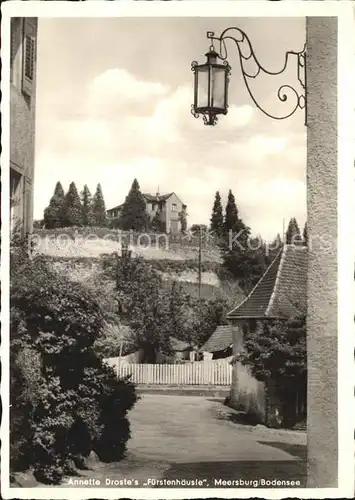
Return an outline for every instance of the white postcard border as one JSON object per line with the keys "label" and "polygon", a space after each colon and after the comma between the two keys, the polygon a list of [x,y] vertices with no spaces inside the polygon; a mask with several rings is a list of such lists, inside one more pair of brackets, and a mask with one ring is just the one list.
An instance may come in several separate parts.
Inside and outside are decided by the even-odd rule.
{"label": "white postcard border", "polygon": [[353,391],[355,370],[352,355],[354,351],[354,327],[353,318],[355,293],[353,277],[354,255],[354,225],[349,208],[353,205],[354,163],[354,78],[350,68],[354,67],[354,9],[351,1],[301,1],[273,3],[263,1],[194,1],[189,2],[101,2],[97,1],[80,3],[62,2],[13,1],[2,4],[3,17],[1,26],[3,75],[9,75],[9,16],[50,17],[111,17],[115,16],[158,17],[254,17],[337,16],[339,21],[338,68],[338,171],[339,187],[338,206],[339,234],[338,260],[339,266],[338,294],[339,298],[338,376],[339,488],[329,489],[207,489],[87,488],[40,487],[36,488],[10,488],[9,479],[9,333],[9,240],[7,220],[9,222],[9,126],[9,78],[3,78],[1,83],[2,97],[1,110],[4,125],[2,131],[2,237],[1,270],[2,294],[1,302],[2,340],[1,350],[2,364],[2,375],[1,394],[3,409],[1,432],[1,474],[2,494],[4,498],[51,499],[130,498],[148,499],[163,498],[171,499],[192,498],[247,498],[251,497],[277,499],[284,497],[313,498],[338,498],[342,496],[352,498],[354,490],[354,453],[353,434],[355,409]]}

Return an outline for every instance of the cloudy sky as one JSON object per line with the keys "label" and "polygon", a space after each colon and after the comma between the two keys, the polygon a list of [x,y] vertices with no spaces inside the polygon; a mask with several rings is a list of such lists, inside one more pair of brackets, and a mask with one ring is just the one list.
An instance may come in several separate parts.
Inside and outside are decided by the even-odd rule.
{"label": "cloudy sky", "polygon": [[[189,223],[208,223],[215,193],[219,189],[224,203],[229,189],[234,193],[241,215],[254,233],[270,239],[282,230],[283,221],[295,216],[302,226],[306,215],[306,136],[303,111],[299,111],[291,118],[284,121],[271,120],[254,107],[242,80],[236,51],[232,43],[228,47],[228,59],[232,69],[230,88],[230,109],[227,117],[221,117],[217,126],[208,128],[190,114],[193,92],[192,59],[202,62],[209,45],[205,31],[214,30],[217,34],[226,27],[236,25],[247,32],[260,63],[269,70],[277,72],[283,65],[286,50],[302,50],[305,40],[305,20],[301,18],[237,18],[167,18],[39,19],[35,204],[35,218],[42,218],[43,210],[48,203],[58,179],[66,190],[73,180],[80,191],[86,182],[92,192],[100,182],[108,209],[123,202],[134,178],[138,178],[142,191],[156,193],[158,186],[161,193],[174,191],[188,206]],[[282,113],[286,105],[279,102],[275,94],[281,84],[296,83],[296,60],[290,59],[290,69],[285,80],[261,76],[252,83],[257,98],[273,114]]]}

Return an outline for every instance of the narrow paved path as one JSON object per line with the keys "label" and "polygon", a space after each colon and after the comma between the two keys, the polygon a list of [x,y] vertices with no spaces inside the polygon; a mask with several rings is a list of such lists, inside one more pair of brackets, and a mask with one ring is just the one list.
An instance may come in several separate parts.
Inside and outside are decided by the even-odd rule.
{"label": "narrow paved path", "polygon": [[248,426],[237,425],[226,419],[218,418],[218,410],[223,408],[220,401],[198,396],[150,395],[145,394],[129,415],[132,432],[132,437],[129,443],[129,451],[135,456],[145,460],[160,460],[177,463],[201,461],[201,462],[238,460],[249,461],[273,460],[280,461],[295,460],[294,456],[281,449],[264,444],[260,440],[258,432]]}
{"label": "narrow paved path", "polygon": [[[127,457],[118,463],[103,463],[95,459],[87,470],[81,471],[78,477],[68,477],[63,480],[62,487],[154,487],[184,487],[214,488],[229,487],[235,488],[246,487],[285,487],[285,484],[273,485],[261,484],[261,480],[301,481],[296,487],[305,487],[306,468],[305,455],[305,433],[290,433],[267,429],[261,426],[254,427],[235,423],[228,417],[234,412],[223,406],[221,400],[198,396],[143,394],[140,400],[129,414],[132,438],[128,441]],[[28,474],[19,481],[24,486],[39,486]],[[200,481],[193,486],[190,481]]]}
{"label": "narrow paved path", "polygon": [[204,480],[206,486],[223,486],[215,482],[221,480],[225,481],[238,480],[251,481],[263,479],[301,481],[298,487],[305,486],[306,466],[305,456],[306,450],[304,433],[288,433],[267,429],[263,427],[254,427],[234,423],[228,417],[228,411],[219,400],[197,396],[151,395],[145,394],[129,415],[133,437],[129,440],[127,462],[140,464],[140,477],[152,477],[170,479]]}

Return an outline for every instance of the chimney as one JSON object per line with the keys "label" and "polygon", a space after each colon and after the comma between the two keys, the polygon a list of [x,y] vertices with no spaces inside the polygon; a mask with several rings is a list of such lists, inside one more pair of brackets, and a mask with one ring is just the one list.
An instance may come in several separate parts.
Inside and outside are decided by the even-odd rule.
{"label": "chimney", "polygon": [[159,200],[160,195],[159,190],[159,185],[157,189],[156,196],[157,200]]}

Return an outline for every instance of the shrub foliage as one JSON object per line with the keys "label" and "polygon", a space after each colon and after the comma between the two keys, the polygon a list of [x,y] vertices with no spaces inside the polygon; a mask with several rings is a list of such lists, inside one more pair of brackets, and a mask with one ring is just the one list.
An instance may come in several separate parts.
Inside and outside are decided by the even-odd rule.
{"label": "shrub foliage", "polygon": [[301,315],[284,321],[273,321],[269,323],[260,323],[257,328],[247,334],[245,340],[245,352],[239,355],[239,359],[242,363],[248,365],[256,379],[268,384],[272,379],[278,395],[283,404],[283,421],[285,426],[292,426],[294,417],[293,406],[297,394],[306,394],[307,371],[306,317]]}
{"label": "shrub foliage", "polygon": [[53,484],[59,483],[64,474],[72,472],[75,467],[82,467],[87,456],[94,450],[102,461],[116,461],[122,458],[130,434],[127,413],[136,401],[135,386],[126,380],[118,380],[112,369],[104,364],[96,355],[92,347],[101,332],[103,324],[103,313],[91,292],[78,283],[73,283],[58,274],[41,257],[31,262],[21,249],[13,249],[11,257],[11,312],[10,316],[11,354],[11,466],[13,471],[33,467],[35,477],[42,483]]}

